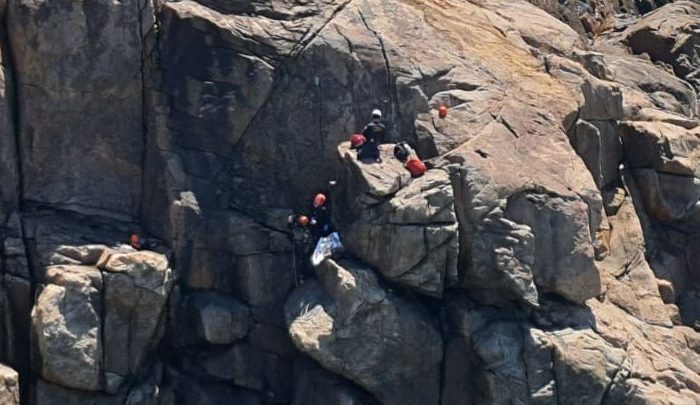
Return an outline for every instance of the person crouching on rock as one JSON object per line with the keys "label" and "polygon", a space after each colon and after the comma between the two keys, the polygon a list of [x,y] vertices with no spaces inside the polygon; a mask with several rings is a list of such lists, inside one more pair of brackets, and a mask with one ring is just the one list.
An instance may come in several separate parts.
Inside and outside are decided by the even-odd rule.
{"label": "person crouching on rock", "polygon": [[394,155],[404,166],[411,174],[411,176],[415,178],[420,177],[427,171],[427,166],[418,156],[414,149],[406,142],[400,142],[395,145],[394,151]]}
{"label": "person crouching on rock", "polygon": [[358,159],[363,161],[368,160],[379,162],[381,162],[379,150],[379,145],[385,141],[386,131],[386,126],[382,121],[382,112],[378,109],[372,110],[372,120],[364,129],[362,134],[366,140],[360,147],[358,150]]}

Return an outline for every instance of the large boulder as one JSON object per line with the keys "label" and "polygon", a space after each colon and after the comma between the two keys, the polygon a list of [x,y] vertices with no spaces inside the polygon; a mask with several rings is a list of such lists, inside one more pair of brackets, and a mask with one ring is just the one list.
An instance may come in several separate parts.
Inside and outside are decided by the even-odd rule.
{"label": "large boulder", "polygon": [[638,186],[644,199],[644,205],[649,215],[665,223],[683,222],[687,226],[696,227],[700,222],[700,158],[699,150],[700,126],[690,130],[676,125],[659,122],[625,122],[620,125],[623,144],[629,165],[633,172]]}
{"label": "large boulder", "polygon": [[295,389],[293,405],[324,405],[328,404],[357,405],[378,405],[378,402],[366,392],[344,379],[325,370],[321,367],[309,360],[304,359],[298,362],[295,366]]}
{"label": "large boulder", "polygon": [[19,378],[17,372],[6,366],[0,364],[0,403],[7,405],[19,405]]}
{"label": "large boulder", "polygon": [[[172,286],[171,272],[167,259],[162,255],[151,252],[117,251],[105,249],[98,263],[82,263],[75,265],[55,265],[47,267],[41,281],[43,285],[36,299],[32,313],[32,326],[39,362],[37,371],[45,380],[65,387],[88,391],[104,390],[115,394],[126,379],[140,371],[160,339],[165,313],[164,308]],[[63,251],[88,251],[88,246],[81,249],[70,249],[66,247]]]}
{"label": "large boulder", "polygon": [[643,404],[664,403],[690,405],[700,401],[700,357],[697,344],[697,333],[688,328],[655,326],[630,316],[623,310],[613,305],[592,300],[589,304],[595,319],[596,331],[601,337],[614,346],[625,350],[627,359],[610,388],[606,404],[615,404],[627,401]]}
{"label": "large boulder", "polygon": [[[541,136],[530,135],[521,117],[514,115],[509,126],[522,125],[517,137],[503,124],[488,125],[479,136],[447,155],[455,194],[455,206],[460,225],[461,276],[465,283],[480,299],[494,304],[515,298],[536,306],[540,293],[555,293],[571,301],[582,303],[600,292],[600,281],[594,258],[594,236],[600,224],[602,207],[601,197],[585,167],[571,149],[562,131],[547,144],[547,152],[540,149],[545,147]],[[537,156],[546,152],[548,160],[533,160],[527,156]]]}
{"label": "large boulder", "polygon": [[648,54],[653,60],[671,65],[677,76],[692,83],[696,89],[700,89],[700,57],[697,53],[697,48],[700,44],[700,33],[696,30],[700,20],[700,4],[694,1],[682,0],[665,6],[657,11],[646,16],[628,29],[625,33],[625,38],[633,52],[637,54]]}
{"label": "large boulder", "polygon": [[650,324],[669,327],[673,325],[665,304],[675,302],[673,295],[664,300],[661,295],[656,277],[645,257],[646,249],[642,227],[631,199],[627,196],[614,216],[608,217],[609,227],[604,237],[608,254],[600,264],[605,292],[608,300],[613,304],[623,309],[631,315]]}
{"label": "large boulder", "polygon": [[619,50],[609,52],[604,48],[600,52],[586,51],[578,51],[574,53],[574,58],[587,68],[589,72],[600,79],[618,83],[621,88],[625,113],[628,119],[639,119],[645,115],[642,110],[652,108],[660,109],[669,114],[673,113],[687,117],[696,117],[698,104],[695,90],[690,84],[664,69],[660,68],[647,58],[629,54]]}
{"label": "large boulder", "polygon": [[40,372],[43,378],[68,387],[90,391],[99,390],[101,386],[103,351],[102,333],[100,316],[102,309],[100,291],[102,287],[102,276],[96,268],[72,266],[74,267],[55,267],[48,269],[46,274],[48,285],[44,287],[38,296],[32,314],[32,324],[37,347],[41,360]]}
{"label": "large boulder", "polygon": [[457,224],[453,206],[453,194],[448,174],[443,170],[431,170],[421,177],[411,180],[410,174],[397,159],[390,155],[394,145],[383,145],[381,164],[358,161],[355,151],[350,150],[345,142],[338,148],[343,165],[339,180],[342,188],[334,197],[335,222],[341,231],[342,239],[349,251],[377,270],[388,280],[408,287],[429,295],[440,296],[446,287],[456,282],[457,274],[458,242]]}
{"label": "large boulder", "polygon": [[440,363],[442,359],[442,339],[440,333],[436,330],[426,312],[413,303],[382,288],[376,275],[369,269],[354,262],[345,261],[338,263],[328,260],[316,269],[320,280],[306,283],[291,295],[285,307],[285,313],[290,335],[298,349],[315,360],[328,370],[346,377],[365,389],[384,404],[437,404],[439,399]]}
{"label": "large boulder", "polygon": [[466,370],[453,366],[445,369],[445,394],[453,393],[463,386],[463,396],[450,395],[453,405],[529,403],[541,405],[572,404],[595,404],[611,405],[625,403],[653,404],[657,403],[692,404],[697,400],[700,389],[697,372],[699,355],[696,350],[697,333],[687,328],[673,328],[648,324],[610,303],[591,300],[586,307],[572,306],[566,303],[547,301],[527,319],[519,311],[509,308],[499,310],[473,304],[457,296],[446,307],[447,329],[455,348],[449,351],[455,358],[452,363],[462,362],[468,365]]}
{"label": "large boulder", "polygon": [[122,253],[106,251],[98,264],[104,284],[103,295],[103,316],[104,374],[106,381],[105,389],[113,391],[120,387],[124,380],[139,371],[159,342],[163,332],[162,328],[165,321],[165,309],[173,281],[169,262],[165,256],[148,251]]}

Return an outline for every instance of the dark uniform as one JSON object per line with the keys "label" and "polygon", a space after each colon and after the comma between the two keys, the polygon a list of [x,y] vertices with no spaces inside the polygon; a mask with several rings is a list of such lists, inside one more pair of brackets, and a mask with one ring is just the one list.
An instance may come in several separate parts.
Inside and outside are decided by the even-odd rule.
{"label": "dark uniform", "polygon": [[332,217],[331,213],[330,204],[328,200],[322,207],[313,208],[313,210],[311,218],[313,222],[313,227],[314,241],[317,243],[320,238],[325,237],[329,235],[335,231],[332,222]]}
{"label": "dark uniform", "polygon": [[363,160],[367,159],[376,160],[380,159],[379,149],[379,145],[385,142],[386,132],[386,126],[380,120],[374,120],[368,124],[363,131],[363,134],[367,141],[363,143],[358,152],[358,159]]}
{"label": "dark uniform", "polygon": [[295,216],[290,220],[288,225],[291,231],[291,237],[293,246],[295,273],[296,283],[300,282],[306,275],[310,268],[310,264],[309,259],[314,245],[312,239],[311,230],[309,226],[304,226],[299,223],[299,216]]}

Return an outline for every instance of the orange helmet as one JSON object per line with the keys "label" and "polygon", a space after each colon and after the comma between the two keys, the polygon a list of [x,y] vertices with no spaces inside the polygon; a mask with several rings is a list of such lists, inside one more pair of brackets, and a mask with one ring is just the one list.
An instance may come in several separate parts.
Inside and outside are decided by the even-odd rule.
{"label": "orange helmet", "polygon": [[448,113],[448,109],[447,106],[443,105],[441,105],[438,110],[438,114],[440,118],[444,118],[446,117]]}
{"label": "orange helmet", "polygon": [[304,227],[308,225],[310,221],[308,217],[304,215],[300,215],[298,219],[298,223],[302,226],[304,226]]}
{"label": "orange helmet", "polygon": [[314,201],[313,203],[316,208],[324,206],[327,200],[327,197],[322,193],[320,193],[315,196]]}
{"label": "orange helmet", "polygon": [[141,239],[139,235],[137,234],[132,234],[130,238],[130,242],[131,246],[135,249],[140,249],[141,247]]}

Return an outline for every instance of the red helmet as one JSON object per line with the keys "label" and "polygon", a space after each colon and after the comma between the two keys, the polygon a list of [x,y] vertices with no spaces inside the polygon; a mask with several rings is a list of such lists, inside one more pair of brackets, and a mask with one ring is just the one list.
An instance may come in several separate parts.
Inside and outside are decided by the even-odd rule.
{"label": "red helmet", "polygon": [[314,201],[313,203],[316,208],[324,206],[327,200],[327,197],[322,193],[320,193],[315,196]]}
{"label": "red helmet", "polygon": [[351,142],[351,146],[352,148],[356,148],[362,145],[366,140],[366,138],[361,134],[352,134],[350,142]]}
{"label": "red helmet", "polygon": [[440,118],[444,118],[446,117],[448,113],[448,109],[447,106],[443,105],[441,105],[438,110],[438,114]]}
{"label": "red helmet", "polygon": [[304,227],[308,225],[310,221],[308,217],[304,215],[300,215],[298,219],[298,223],[302,226],[304,226]]}
{"label": "red helmet", "polygon": [[139,235],[137,234],[132,234],[130,238],[130,242],[131,246],[135,249],[140,249],[141,247],[141,239]]}

